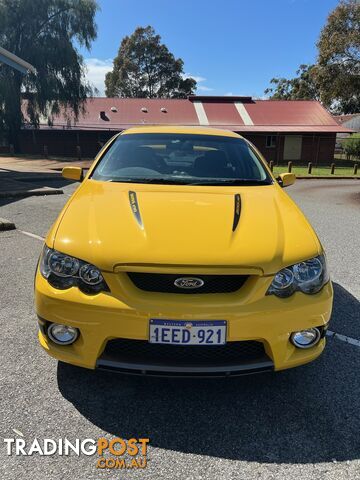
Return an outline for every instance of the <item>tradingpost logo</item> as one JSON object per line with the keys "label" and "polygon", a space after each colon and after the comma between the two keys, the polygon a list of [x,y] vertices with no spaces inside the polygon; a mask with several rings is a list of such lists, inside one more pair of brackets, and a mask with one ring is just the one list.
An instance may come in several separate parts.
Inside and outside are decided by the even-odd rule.
{"label": "tradingpost logo", "polygon": [[35,437],[31,442],[27,442],[24,438],[5,438],[4,441],[7,455],[12,456],[31,456],[35,455],[44,456],[50,456],[54,455],[65,456],[73,455],[78,456],[96,456],[96,468],[101,469],[144,469],[147,465],[147,451],[149,442],[149,438],[135,438],[125,439],[118,437],[110,439],[103,437],[96,439],[91,438],[70,440],[66,438],[52,439],[48,438],[40,440]]}

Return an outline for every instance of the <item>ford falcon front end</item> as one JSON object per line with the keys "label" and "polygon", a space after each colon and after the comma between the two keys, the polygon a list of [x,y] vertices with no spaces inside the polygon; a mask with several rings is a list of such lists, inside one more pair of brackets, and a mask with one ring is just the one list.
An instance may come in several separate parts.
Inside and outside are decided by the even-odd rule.
{"label": "ford falcon front end", "polygon": [[[140,127],[127,130],[114,138],[104,147],[80,185],[63,209],[47,236],[36,274],[35,297],[40,343],[49,354],[62,361],[88,368],[99,368],[129,373],[161,375],[235,375],[290,368],[312,361],[320,355],[325,345],[325,334],[331,313],[333,293],[322,246],[308,221],[282,188],[294,182],[293,174],[285,174],[276,179],[257,150],[246,140],[233,132],[206,128],[178,127]],[[69,166],[63,173],[68,178],[82,180],[82,170]]]}

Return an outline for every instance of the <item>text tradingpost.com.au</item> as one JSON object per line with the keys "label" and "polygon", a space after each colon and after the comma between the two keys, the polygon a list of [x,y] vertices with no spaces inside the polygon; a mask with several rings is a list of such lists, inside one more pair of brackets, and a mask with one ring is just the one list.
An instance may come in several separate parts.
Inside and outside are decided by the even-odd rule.
{"label": "text tradingpost.com.au", "polygon": [[35,455],[44,456],[50,456],[54,455],[65,456],[73,455],[78,456],[97,456],[96,464],[96,468],[103,469],[112,469],[117,468],[132,469],[144,469],[147,465],[147,454],[149,438],[135,438],[125,439],[118,437],[108,439],[103,436],[97,439],[87,438],[82,440],[78,439],[71,441],[66,438],[52,439],[48,438],[40,440],[36,438],[29,442],[22,438],[5,438],[4,441],[7,455],[12,456],[31,456]]}

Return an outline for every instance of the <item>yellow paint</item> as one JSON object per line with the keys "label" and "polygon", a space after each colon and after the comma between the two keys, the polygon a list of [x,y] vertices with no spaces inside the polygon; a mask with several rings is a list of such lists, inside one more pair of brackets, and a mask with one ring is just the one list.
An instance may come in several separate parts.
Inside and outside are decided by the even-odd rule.
{"label": "yellow paint", "polygon": [[[85,179],[67,203],[46,237],[46,245],[94,264],[100,268],[111,291],[88,296],[74,287],[67,290],[55,290],[37,271],[35,289],[36,310],[39,316],[49,321],[71,325],[80,329],[81,335],[72,346],[57,346],[39,332],[40,343],[49,354],[63,361],[93,369],[108,339],[120,337],[147,340],[150,318],[189,320],[228,320],[228,341],[243,340],[258,340],[262,341],[277,370],[296,366],[314,360],[324,348],[325,340],[309,350],[298,350],[289,343],[289,336],[292,331],[328,324],[331,312],[333,292],[330,281],[317,295],[306,295],[299,292],[285,299],[265,295],[274,275],[283,267],[311,258],[322,253],[323,249],[314,231],[300,210],[277,183],[267,186],[202,186],[111,183],[93,180],[88,176],[108,146],[104,146]],[[188,295],[166,294],[141,291],[134,286],[126,275],[126,271],[190,274],[249,274],[249,279],[239,291],[228,294]],[[238,136],[232,132],[208,128],[147,126],[133,128],[122,134],[170,132],[215,135]],[[235,193],[241,195],[241,215],[236,231],[232,231]],[[143,226],[137,222],[129,198],[129,191],[135,191]]]}
{"label": "yellow paint", "polygon": [[239,138],[240,136],[232,131],[208,127],[190,126],[163,126],[148,125],[142,126],[133,127],[121,133],[121,135],[137,134],[150,133],[162,133],[185,134],[192,134],[211,135],[232,137]]}
{"label": "yellow paint", "polygon": [[282,187],[284,188],[290,186],[295,183],[296,179],[296,178],[295,174],[291,173],[283,173],[279,175],[279,177],[282,183]]}
{"label": "yellow paint", "polygon": [[62,170],[62,176],[67,179],[78,181],[80,181],[82,177],[82,168],[80,167],[73,167],[69,166],[71,167],[64,167]]}

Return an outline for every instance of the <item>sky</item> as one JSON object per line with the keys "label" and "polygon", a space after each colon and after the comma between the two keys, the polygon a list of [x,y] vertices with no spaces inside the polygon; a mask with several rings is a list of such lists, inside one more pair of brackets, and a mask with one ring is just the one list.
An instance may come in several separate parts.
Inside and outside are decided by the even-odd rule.
{"label": "sky", "polygon": [[123,37],[132,33],[137,26],[153,26],[174,56],[183,58],[185,74],[193,77],[198,81],[197,95],[247,95],[262,98],[271,78],[280,76],[289,78],[294,76],[299,65],[315,62],[317,53],[316,42],[328,15],[338,4],[338,0],[134,0],[98,0],[100,9],[96,17],[98,28],[98,36],[90,51],[81,50],[87,66],[87,78],[99,91],[99,95],[104,95],[104,79],[106,72],[112,69],[112,60],[116,55]]}

